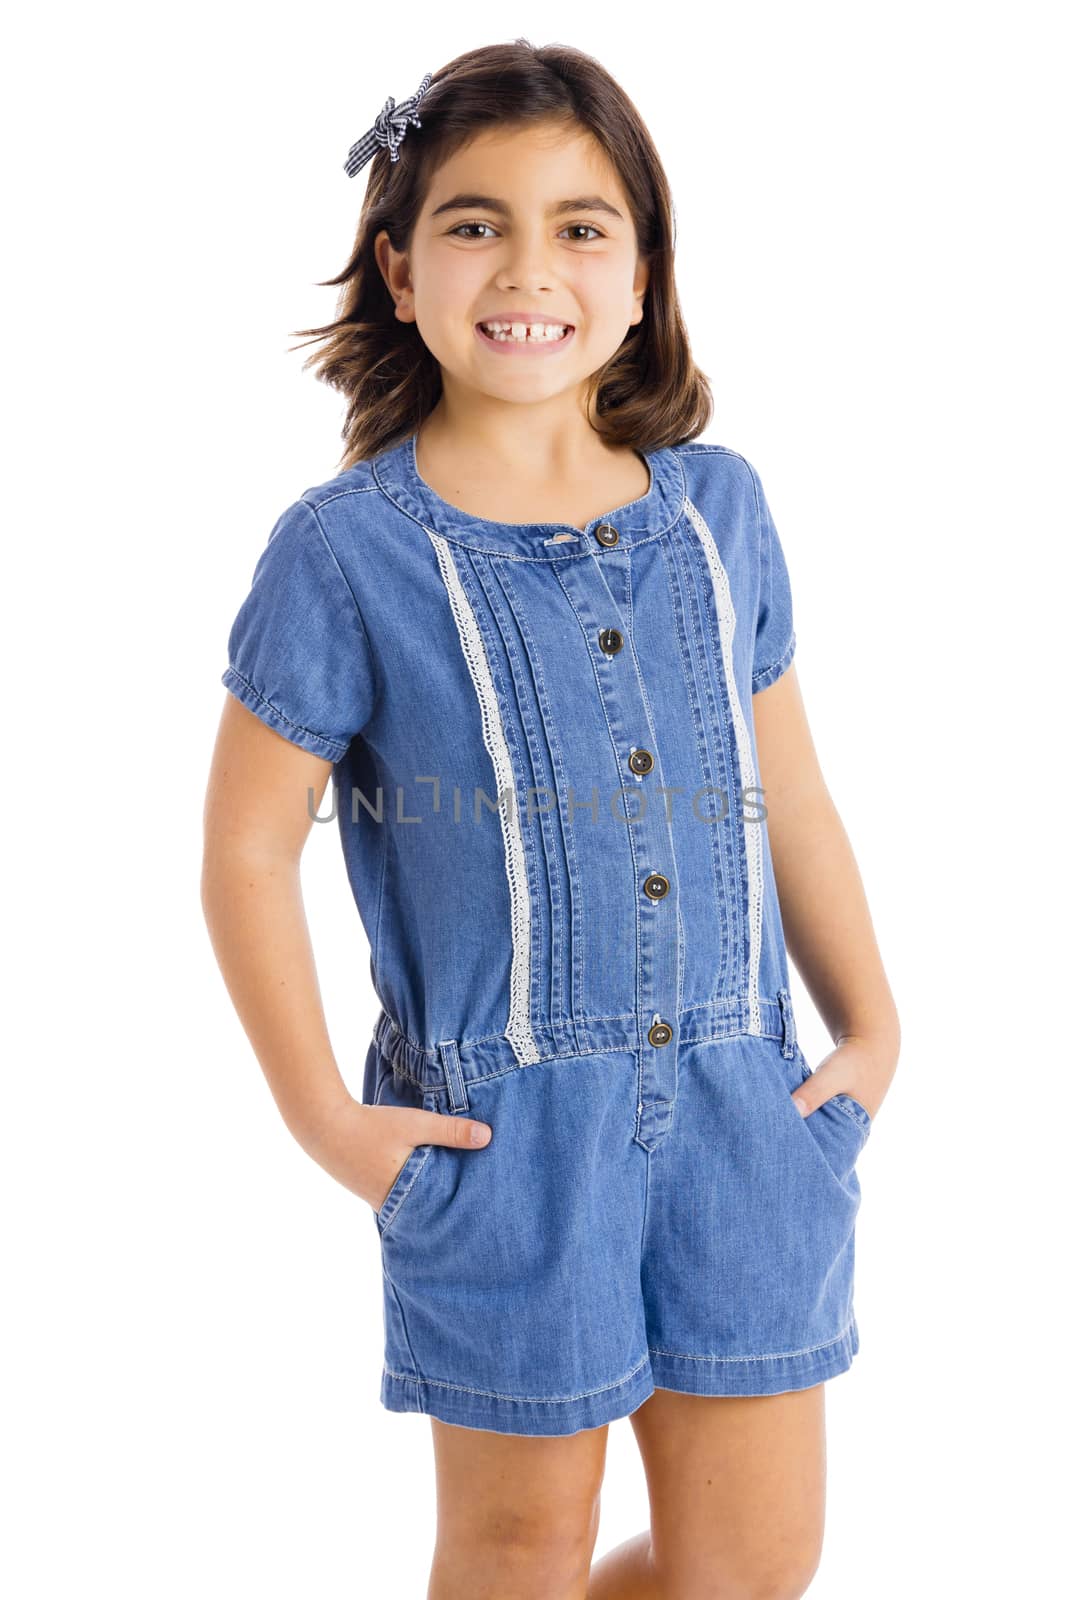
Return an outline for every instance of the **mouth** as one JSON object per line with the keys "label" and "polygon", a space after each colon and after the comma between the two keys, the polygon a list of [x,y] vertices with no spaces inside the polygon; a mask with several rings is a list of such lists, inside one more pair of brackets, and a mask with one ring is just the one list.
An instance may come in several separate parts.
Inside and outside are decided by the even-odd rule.
{"label": "mouth", "polygon": [[494,319],[489,323],[476,323],[476,333],[480,341],[501,353],[516,354],[546,353],[564,348],[572,341],[575,333],[574,325],[562,323],[527,324],[498,322]]}

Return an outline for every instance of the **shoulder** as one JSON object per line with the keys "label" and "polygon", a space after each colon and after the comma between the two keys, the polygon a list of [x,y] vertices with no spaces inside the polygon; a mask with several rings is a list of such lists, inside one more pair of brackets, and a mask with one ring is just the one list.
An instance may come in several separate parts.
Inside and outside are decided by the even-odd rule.
{"label": "shoulder", "polygon": [[758,522],[760,515],[762,484],[758,473],[748,458],[736,449],[724,445],[701,442],[691,442],[672,447],[674,452],[681,460],[688,494],[700,506],[704,497],[710,497],[719,507],[732,501],[741,512],[747,511]]}
{"label": "shoulder", "polygon": [[361,558],[365,556],[367,535],[381,519],[381,490],[368,460],[305,488],[287,507],[278,519],[272,538],[282,535],[295,547],[317,546],[341,568],[350,585]]}
{"label": "shoulder", "polygon": [[360,462],[328,479],[304,489],[296,503],[310,510],[322,524],[345,519],[357,520],[364,512],[368,512],[381,492],[369,461]]}

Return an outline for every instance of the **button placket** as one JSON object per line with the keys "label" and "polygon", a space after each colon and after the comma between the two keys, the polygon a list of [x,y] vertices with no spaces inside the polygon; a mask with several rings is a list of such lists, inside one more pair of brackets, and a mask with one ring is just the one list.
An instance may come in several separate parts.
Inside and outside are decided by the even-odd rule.
{"label": "button placket", "polygon": [[[601,564],[601,552],[619,544],[619,532],[606,523],[593,530],[596,543],[587,541],[588,558],[561,563],[556,572],[580,620],[587,622],[598,647],[590,652],[594,670],[600,681],[600,695],[622,775],[637,781],[621,784],[627,801],[624,805],[636,874],[629,891],[620,883],[620,893],[637,891],[635,956],[640,980],[637,1042],[639,1067],[635,1139],[650,1151],[669,1131],[677,1089],[678,1014],[680,1003],[680,923],[678,895],[671,889],[677,873],[672,831],[667,809],[662,803],[643,804],[635,817],[628,797],[647,776],[661,767],[632,648],[625,648],[620,606]],[[603,627],[605,598],[620,625]],[[610,569],[613,559],[607,554],[603,566]],[[619,648],[607,648],[616,634]]]}

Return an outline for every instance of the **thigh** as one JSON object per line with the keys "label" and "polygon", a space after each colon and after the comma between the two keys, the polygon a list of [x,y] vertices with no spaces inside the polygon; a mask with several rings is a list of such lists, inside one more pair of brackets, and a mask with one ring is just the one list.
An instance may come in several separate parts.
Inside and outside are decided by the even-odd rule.
{"label": "thigh", "polygon": [[608,1426],[592,1427],[567,1435],[495,1434],[489,1430],[464,1427],[429,1418],[434,1434],[434,1457],[437,1470],[437,1544],[446,1538],[466,1544],[532,1544],[580,1540],[593,1529],[589,1548],[592,1555],[608,1441]]}
{"label": "thigh", "polygon": [[660,1389],[630,1417],[648,1480],[653,1568],[677,1592],[695,1592],[711,1578],[727,1592],[732,1583],[742,1592],[802,1593],[818,1565],[823,1535],[826,1472],[824,1384],[771,1396],[696,1396]]}
{"label": "thigh", "polygon": [[583,1595],[597,1533],[609,1425],[583,1430],[567,1436],[523,1436],[448,1424],[434,1417],[431,1421],[435,1456],[437,1499],[437,1538],[433,1595],[496,1595],[495,1583],[511,1582],[518,1593],[525,1578],[532,1594],[543,1595],[549,1585],[560,1594]]}

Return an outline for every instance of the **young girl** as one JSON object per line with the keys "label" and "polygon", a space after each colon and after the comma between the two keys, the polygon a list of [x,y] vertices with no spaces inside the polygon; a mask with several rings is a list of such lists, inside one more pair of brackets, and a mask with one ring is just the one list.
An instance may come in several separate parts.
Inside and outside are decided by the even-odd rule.
{"label": "young girl", "polygon": [[[522,40],[463,54],[379,115],[346,164],[370,177],[336,322],[317,330],[319,375],[348,396],[343,469],[289,504],[271,531],[230,634],[225,700],[206,808],[203,903],[222,974],[287,1125],[309,1154],[372,1209],[384,1263],[384,1406],[431,1416],[439,1487],[432,1597],[797,1595],[809,1586],[822,1542],[823,1383],[849,1367],[859,1346],[852,1296],[859,1157],[896,1066],[899,1027],[850,846],[819,769],[798,687],[789,572],[759,474],[727,445],[695,442],[712,412],[707,381],[692,361],[674,285],[671,193],[647,131],[628,97],[594,59]],[[346,867],[369,943],[377,1016],[357,1101],[331,1053],[300,894],[299,856],[331,775]],[[608,1424],[626,1416],[634,1427],[648,1478],[652,1527],[591,1567]],[[814,1072],[797,1042],[785,940],[836,1045]]]}

